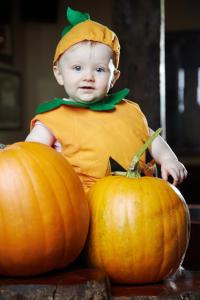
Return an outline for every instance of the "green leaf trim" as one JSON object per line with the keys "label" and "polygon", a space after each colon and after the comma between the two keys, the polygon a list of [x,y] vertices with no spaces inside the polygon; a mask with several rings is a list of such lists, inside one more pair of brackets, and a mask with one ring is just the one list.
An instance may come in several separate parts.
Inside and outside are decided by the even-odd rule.
{"label": "green leaf trim", "polygon": [[116,104],[118,103],[128,95],[129,91],[130,90],[126,88],[124,89],[112,94],[110,94],[102,101],[98,102],[88,105],[90,109],[99,111],[104,110],[110,110],[114,109]]}
{"label": "green leaf trim", "polygon": [[62,37],[72,29],[74,27],[71,25],[69,25],[65,27],[61,33],[61,37]]}
{"label": "green leaf trim", "polygon": [[89,19],[90,19],[90,15],[88,13],[84,13],[74,10],[69,7],[68,6],[66,13],[67,20],[68,20],[70,24],[74,26],[80,23]]}
{"label": "green leaf trim", "polygon": [[68,7],[66,11],[66,18],[70,25],[66,26],[61,33],[61,37],[62,37],[72,29],[73,27],[74,26],[80,23],[90,19],[90,15],[88,13],[84,13],[74,10],[69,7]]}
{"label": "green leaf trim", "polygon": [[88,103],[90,104],[71,101],[67,101],[60,98],[55,98],[51,101],[45,102],[39,105],[36,110],[36,114],[43,113],[54,109],[62,105],[69,105],[69,106],[85,108],[96,111],[104,111],[111,110],[115,109],[115,105],[117,104],[128,95],[129,91],[130,90],[126,88],[118,92],[111,94],[110,94],[104,99],[99,102],[95,103]]}

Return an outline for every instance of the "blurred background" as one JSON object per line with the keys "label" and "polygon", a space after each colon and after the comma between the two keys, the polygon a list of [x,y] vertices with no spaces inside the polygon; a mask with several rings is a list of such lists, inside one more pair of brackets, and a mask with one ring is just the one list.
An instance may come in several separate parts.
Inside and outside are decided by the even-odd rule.
{"label": "blurred background", "polygon": [[65,15],[65,9],[67,5],[84,12],[89,12],[93,20],[100,22],[112,28],[117,34],[121,43],[121,59],[120,63],[121,77],[115,88],[116,90],[126,87],[130,88],[129,99],[138,102],[147,117],[150,127],[154,130],[161,126],[163,130],[163,135],[189,171],[189,178],[179,187],[188,203],[196,205],[200,204],[200,194],[198,190],[200,158],[200,31],[200,0],[125,0],[105,0],[97,1],[87,0],[83,1],[79,0],[70,1],[62,0],[28,0],[7,0],[0,2],[0,142],[6,144],[24,140],[29,131],[29,124],[39,103],[64,96],[64,90],[56,84],[52,71],[52,58],[62,30],[66,26]]}

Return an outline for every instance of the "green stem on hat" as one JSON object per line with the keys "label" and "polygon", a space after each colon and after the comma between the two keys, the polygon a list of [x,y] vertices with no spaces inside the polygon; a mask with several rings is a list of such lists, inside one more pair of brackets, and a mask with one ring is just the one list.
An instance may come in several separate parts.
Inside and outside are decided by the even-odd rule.
{"label": "green stem on hat", "polygon": [[141,172],[139,166],[139,162],[141,157],[147,149],[151,144],[155,138],[159,135],[162,130],[161,127],[154,132],[142,146],[133,158],[133,159],[127,171],[128,172],[114,172],[114,175],[118,175],[125,176],[131,178],[136,178],[141,177]]}
{"label": "green stem on hat", "polygon": [[61,34],[62,37],[67,33],[75,26],[80,23],[90,19],[90,15],[88,13],[84,13],[74,10],[69,7],[68,7],[66,11],[66,18],[70,24],[71,25],[66,26],[63,30]]}

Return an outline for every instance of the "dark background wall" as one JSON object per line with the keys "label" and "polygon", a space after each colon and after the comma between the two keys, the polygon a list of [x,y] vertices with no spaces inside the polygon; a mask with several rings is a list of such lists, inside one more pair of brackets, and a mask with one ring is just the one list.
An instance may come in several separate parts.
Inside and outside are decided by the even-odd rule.
{"label": "dark background wall", "polygon": [[199,71],[200,63],[199,55],[200,51],[200,18],[199,20],[200,2],[197,0],[193,0],[189,2],[185,0],[177,0],[175,1],[169,0],[165,1],[166,47],[166,98],[167,132],[167,140],[185,164],[189,172],[188,179],[179,187],[188,203],[196,204],[200,204],[200,196],[198,188],[200,181],[199,177],[200,165],[200,139],[199,135],[200,125],[200,93],[199,95],[200,75]]}

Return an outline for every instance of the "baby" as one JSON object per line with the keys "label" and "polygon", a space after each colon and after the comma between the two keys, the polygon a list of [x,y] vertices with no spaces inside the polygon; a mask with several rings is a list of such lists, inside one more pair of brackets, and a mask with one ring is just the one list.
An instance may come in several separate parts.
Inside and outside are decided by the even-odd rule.
{"label": "baby", "polygon": [[[153,132],[148,126],[146,119],[137,104],[126,99],[128,88],[112,94],[108,91],[113,87],[120,75],[118,68],[120,48],[119,42],[115,33],[105,26],[90,20],[89,15],[67,8],[67,17],[70,24],[64,29],[62,37],[57,46],[53,63],[53,71],[58,84],[63,86],[66,93],[66,98],[56,98],[48,102],[42,103],[38,108],[35,116],[31,122],[31,130],[26,140],[40,142],[55,148],[68,160],[78,175],[86,192],[98,179],[107,175],[109,170],[109,159],[111,158],[124,168],[128,168],[134,155]],[[160,135],[153,142],[149,150],[153,158],[161,167],[161,175],[163,179],[168,180],[168,175],[172,176],[174,185],[181,183],[187,177],[187,172],[184,166],[177,158],[175,154]],[[145,155],[142,156],[141,167],[145,161]]]}

